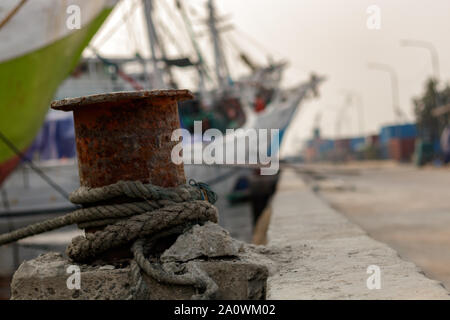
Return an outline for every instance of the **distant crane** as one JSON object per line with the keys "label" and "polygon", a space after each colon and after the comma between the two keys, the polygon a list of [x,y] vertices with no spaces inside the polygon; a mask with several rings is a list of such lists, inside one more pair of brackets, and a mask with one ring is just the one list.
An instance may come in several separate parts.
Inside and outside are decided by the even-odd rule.
{"label": "distant crane", "polygon": [[358,93],[354,91],[345,89],[341,89],[343,95],[344,94],[345,95],[349,105],[354,105],[356,109],[357,113],[359,130],[359,135],[362,136],[364,135],[365,126],[364,125],[364,107],[363,100],[361,94]]}

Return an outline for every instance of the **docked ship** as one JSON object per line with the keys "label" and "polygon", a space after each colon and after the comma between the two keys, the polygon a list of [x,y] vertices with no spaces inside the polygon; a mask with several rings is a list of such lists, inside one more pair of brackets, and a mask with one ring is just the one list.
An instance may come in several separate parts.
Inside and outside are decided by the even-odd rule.
{"label": "docked ship", "polygon": [[92,1],[86,0],[71,1],[71,4],[77,6],[83,14],[79,28],[71,30],[67,26],[67,2],[47,0],[42,1],[4,0],[0,2],[0,133],[3,140],[0,144],[0,184],[12,171],[20,161],[19,155],[13,150],[12,145],[22,153],[31,145],[42,125],[48,111],[49,105],[62,81],[66,78],[77,65],[82,52],[99,29],[113,8],[115,1],[107,0]]}

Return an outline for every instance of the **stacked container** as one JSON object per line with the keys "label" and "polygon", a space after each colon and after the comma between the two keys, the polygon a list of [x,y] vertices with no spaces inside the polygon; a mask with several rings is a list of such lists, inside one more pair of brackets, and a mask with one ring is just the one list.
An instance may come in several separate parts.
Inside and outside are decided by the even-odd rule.
{"label": "stacked container", "polygon": [[380,134],[380,139],[381,153],[383,158],[387,158],[399,161],[410,161],[414,152],[415,146],[415,142],[417,135],[417,129],[415,124],[406,124],[402,125],[387,126],[382,128]]}

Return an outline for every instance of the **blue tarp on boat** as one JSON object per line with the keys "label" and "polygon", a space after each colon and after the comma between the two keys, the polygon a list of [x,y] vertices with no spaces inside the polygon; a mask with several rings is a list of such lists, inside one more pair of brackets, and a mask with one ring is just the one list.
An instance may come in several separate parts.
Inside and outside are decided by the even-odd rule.
{"label": "blue tarp on boat", "polygon": [[67,158],[72,158],[76,157],[75,135],[73,118],[71,113],[53,112],[52,110],[47,116],[44,124],[27,153],[28,157],[33,158],[37,158],[40,160],[49,160]]}

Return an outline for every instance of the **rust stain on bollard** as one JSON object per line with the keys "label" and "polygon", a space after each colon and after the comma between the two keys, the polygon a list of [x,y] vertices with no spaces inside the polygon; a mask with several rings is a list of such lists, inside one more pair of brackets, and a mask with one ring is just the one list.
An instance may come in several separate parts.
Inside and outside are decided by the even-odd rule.
{"label": "rust stain on bollard", "polygon": [[153,91],[121,92],[54,101],[51,106],[55,110],[73,111],[74,116],[76,143],[80,181],[82,186],[91,187],[100,187],[115,183],[121,180],[139,181],[165,187],[174,187],[185,183],[184,165],[176,165],[171,160],[171,150],[177,142],[172,142],[171,137],[173,130],[180,128],[177,101],[193,99],[192,94],[187,90],[159,90]]}

